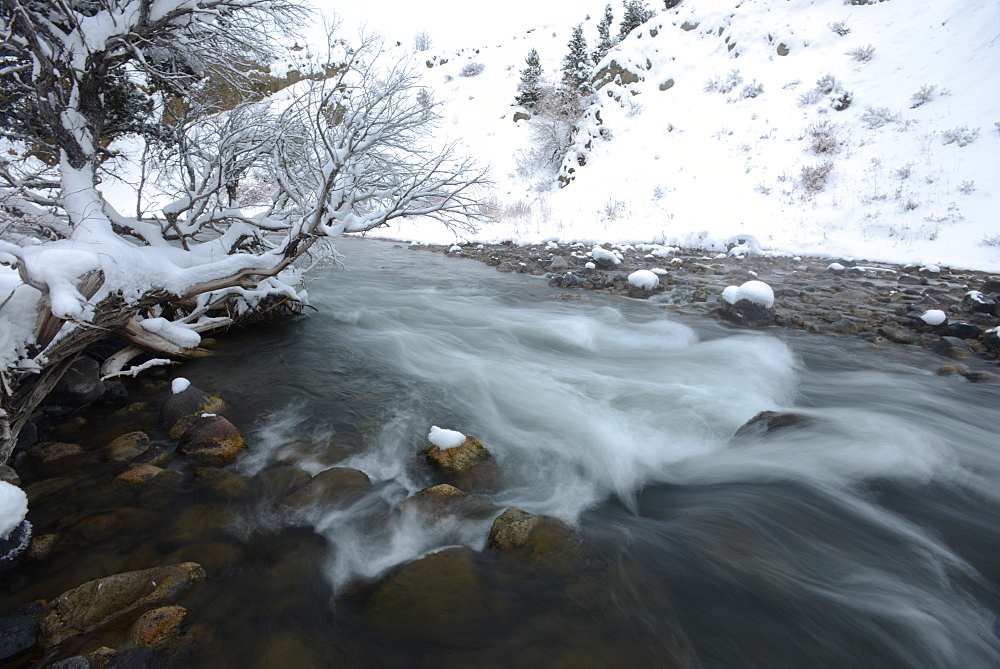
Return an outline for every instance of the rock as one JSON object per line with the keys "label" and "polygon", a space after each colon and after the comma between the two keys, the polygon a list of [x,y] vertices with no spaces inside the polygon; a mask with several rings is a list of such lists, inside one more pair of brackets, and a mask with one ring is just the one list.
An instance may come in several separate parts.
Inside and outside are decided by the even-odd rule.
{"label": "rock", "polygon": [[216,415],[198,419],[181,436],[177,451],[195,458],[200,461],[218,465],[228,464],[234,460],[239,452],[246,447],[243,437],[236,427],[224,417]]}
{"label": "rock", "polygon": [[29,461],[45,478],[71,469],[76,473],[80,463],[86,457],[86,453],[80,444],[61,442],[39,442],[28,448],[26,452]]}
{"label": "rock", "polygon": [[996,352],[1000,351],[1000,328],[993,328],[985,332],[983,339],[986,346],[989,350]]}
{"label": "rock", "polygon": [[497,267],[497,271],[504,272],[512,272],[514,269],[514,265],[508,261],[504,260],[506,261],[501,262]]}
{"label": "rock", "polygon": [[161,445],[153,444],[132,460],[132,464],[149,464],[161,467],[170,461],[176,450]]}
{"label": "rock", "polygon": [[280,498],[288,495],[310,482],[311,476],[301,469],[292,465],[279,465],[262,471],[254,477],[253,481],[264,493]]}
{"label": "rock", "polygon": [[733,437],[733,441],[746,440],[755,440],[763,438],[776,432],[784,432],[794,429],[798,429],[815,426],[815,420],[807,415],[789,412],[762,411],[755,415],[737,430]]}
{"label": "rock", "polygon": [[11,467],[4,464],[0,464],[0,482],[4,482],[16,486],[20,487],[21,483],[20,478],[16,471]]}
{"label": "rock", "polygon": [[228,500],[238,500],[247,498],[251,495],[252,489],[248,481],[236,474],[221,468],[213,467],[200,467],[195,469],[194,474],[195,482],[208,492],[212,496]]}
{"label": "rock", "polygon": [[532,514],[516,507],[512,507],[507,509],[495,519],[490,531],[486,546],[484,550],[516,555],[553,565],[572,555],[576,550],[578,544],[571,528],[559,519],[549,516]]}
{"label": "rock", "polygon": [[100,364],[95,360],[87,356],[80,356],[69,368],[49,395],[46,401],[55,404],[77,407],[85,405],[101,399],[105,392],[105,385],[100,379]]}
{"label": "rock", "polygon": [[173,639],[179,635],[187,610],[183,607],[174,605],[157,608],[147,612],[138,618],[130,631],[130,640],[137,646],[147,646],[154,647],[159,646]]}
{"label": "rock", "polygon": [[494,507],[473,497],[461,490],[448,484],[441,484],[418,491],[402,503],[402,509],[413,509],[434,519],[447,514],[459,515],[482,518],[495,514]]}
{"label": "rock", "polygon": [[35,560],[44,560],[53,556],[56,552],[60,543],[60,538],[57,534],[49,533],[32,538],[28,551],[28,558]]}
{"label": "rock", "polygon": [[964,341],[955,337],[947,336],[943,336],[933,345],[932,349],[936,353],[956,360],[971,358],[972,352]]}
{"label": "rock", "polygon": [[295,509],[302,509],[313,506],[339,503],[365,492],[370,488],[371,484],[369,477],[359,470],[345,467],[334,467],[318,474],[304,486],[283,499],[283,504]]}
{"label": "rock", "polygon": [[920,338],[917,334],[902,330],[886,327],[879,327],[876,331],[878,334],[895,343],[911,345],[916,345],[920,344]]}
{"label": "rock", "polygon": [[947,335],[961,339],[978,339],[984,334],[984,329],[976,325],[963,322],[955,322],[948,324],[945,330]]}
{"label": "rock", "polygon": [[166,538],[168,542],[177,545],[189,544],[211,538],[220,533],[220,527],[229,522],[233,516],[233,510],[231,505],[220,503],[207,503],[190,506],[179,513],[170,532]]}
{"label": "rock", "polygon": [[86,517],[68,527],[67,531],[87,542],[101,542],[117,534],[124,526],[124,521],[116,515],[108,513],[96,513]]}
{"label": "rock", "polygon": [[25,519],[7,534],[6,538],[0,537],[0,575],[9,570],[19,562],[27,553],[32,534],[32,525]]}
{"label": "rock", "polygon": [[555,272],[564,271],[569,268],[569,264],[566,259],[559,255],[553,257],[549,265],[549,269]]}
{"label": "rock", "polygon": [[859,332],[859,327],[855,322],[849,319],[843,318],[833,323],[831,326],[834,332],[841,334],[855,334]]}
{"label": "rock", "polygon": [[117,381],[109,380],[103,382],[105,389],[100,399],[101,403],[112,405],[124,405],[128,400],[128,390],[124,383]]}
{"label": "rock", "polygon": [[491,616],[503,603],[493,600],[476,565],[477,553],[469,548],[462,547],[442,550],[406,564],[386,578],[374,591],[364,605],[365,623],[375,635],[398,643],[417,642],[441,644],[445,639],[449,646],[470,647],[479,644],[480,632],[488,628]]}
{"label": "rock", "polygon": [[532,116],[528,113],[519,111],[514,113],[513,117],[513,121],[516,122],[523,120],[530,120]]}
{"label": "rock", "polygon": [[123,483],[130,485],[143,485],[155,479],[165,471],[161,468],[150,464],[134,464],[124,472],[116,476],[114,480]]}
{"label": "rock", "polygon": [[120,436],[105,446],[104,451],[105,457],[112,461],[126,461],[131,460],[141,454],[149,448],[151,441],[149,436],[145,433],[141,431],[135,431]]}
{"label": "rock", "polygon": [[499,477],[499,470],[492,455],[477,438],[468,435],[462,444],[454,448],[442,449],[432,443],[424,452],[427,461],[435,471],[441,475],[449,483],[463,490],[490,489],[496,487]]}
{"label": "rock", "polygon": [[986,299],[982,293],[978,291],[970,291],[964,295],[960,303],[960,308],[966,312],[973,313],[989,314],[993,312],[994,303]]}
{"label": "rock", "polygon": [[39,625],[32,617],[25,615],[6,615],[0,617],[0,664],[6,660],[12,660],[34,646],[39,632]]}
{"label": "rock", "polygon": [[753,328],[768,326],[774,324],[775,313],[773,307],[766,307],[760,303],[745,299],[741,299],[734,304],[723,307],[718,310],[725,319],[735,324]]}
{"label": "rock", "polygon": [[204,413],[219,414],[228,408],[224,401],[217,397],[209,395],[203,391],[193,386],[189,386],[180,393],[171,393],[166,399],[160,409],[159,418],[160,425],[169,429],[169,435],[171,439],[177,439],[194,423],[198,421]]}
{"label": "rock", "polygon": [[162,602],[177,595],[205,578],[205,572],[198,564],[190,562],[116,574],[87,582],[62,594],[51,603],[47,612],[41,620],[42,639],[44,647],[51,647],[75,635],[85,633],[151,604]]}

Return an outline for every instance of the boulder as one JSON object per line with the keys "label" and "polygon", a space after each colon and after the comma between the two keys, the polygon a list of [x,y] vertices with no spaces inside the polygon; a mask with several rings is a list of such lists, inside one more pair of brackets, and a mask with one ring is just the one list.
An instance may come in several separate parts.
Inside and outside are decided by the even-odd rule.
{"label": "boulder", "polygon": [[194,481],[212,496],[227,500],[239,500],[250,496],[252,489],[249,483],[242,477],[232,472],[216,467],[199,467],[194,470]]}
{"label": "boulder", "polygon": [[552,259],[549,265],[549,269],[555,272],[564,271],[569,268],[569,264],[564,257],[556,255]]}
{"label": "boulder", "polygon": [[294,509],[302,509],[313,506],[341,503],[365,492],[372,486],[369,477],[359,470],[345,467],[334,467],[318,474],[305,485],[283,499],[283,504]]}
{"label": "boulder", "polygon": [[180,634],[181,626],[187,613],[186,608],[179,606],[165,606],[148,611],[137,619],[130,632],[130,639],[134,645],[155,647],[163,644],[175,638]]}
{"label": "boulder", "polygon": [[61,442],[40,442],[33,445],[26,450],[28,461],[39,473],[46,477],[50,477],[55,474],[72,470],[75,474],[79,465],[86,457],[86,453],[80,444]]}
{"label": "boulder", "polygon": [[200,461],[217,465],[223,465],[232,462],[240,451],[246,447],[245,441],[237,428],[223,416],[212,415],[200,418],[195,422],[181,435],[178,447],[178,452],[195,458]]}
{"label": "boulder", "polygon": [[160,603],[178,595],[205,578],[205,573],[199,564],[188,562],[143,570],[120,573],[87,582],[62,594],[51,603],[41,620],[43,646],[48,647],[53,646],[70,637],[91,631],[151,604]]}
{"label": "boulder", "polygon": [[783,432],[815,426],[815,419],[807,415],[791,412],[760,411],[737,430],[733,437],[733,441],[742,440],[757,440],[778,432]]}
{"label": "boulder", "polygon": [[964,322],[954,322],[948,324],[945,330],[947,335],[961,339],[978,339],[984,334],[984,329],[977,325]]}
{"label": "boulder", "polygon": [[266,494],[281,498],[287,496],[310,482],[311,478],[307,472],[293,465],[279,465],[262,471],[254,477],[253,482]]}
{"label": "boulder", "polygon": [[8,660],[12,660],[34,646],[39,632],[39,625],[32,617],[25,615],[6,615],[0,617],[0,664]]}
{"label": "boulder", "polygon": [[187,386],[184,390],[177,392],[172,392],[165,400],[160,410],[159,417],[159,422],[161,426],[169,429],[169,435],[171,439],[177,439],[194,423],[198,421],[204,413],[215,414],[223,412],[228,408],[225,402],[218,397],[212,396],[193,386]]}
{"label": "boulder", "polygon": [[485,518],[495,513],[494,507],[473,497],[461,490],[448,484],[440,484],[419,491],[404,501],[402,505],[403,510],[412,509],[432,519],[451,514],[470,517]]}
{"label": "boulder", "polygon": [[477,438],[468,435],[463,443],[456,447],[443,449],[432,443],[424,452],[427,462],[446,482],[464,490],[491,489],[497,487],[499,476],[499,470],[492,455]]}
{"label": "boulder", "polygon": [[76,407],[85,405],[101,399],[105,392],[105,386],[100,377],[100,364],[95,360],[87,356],[80,356],[70,367],[62,377],[46,400],[53,404],[72,406]]}
{"label": "boulder", "polygon": [[773,306],[766,306],[758,302],[746,299],[741,299],[732,304],[725,305],[717,311],[728,321],[741,326],[753,328],[763,327],[774,324],[775,314]]}
{"label": "boulder", "polygon": [[933,345],[932,350],[941,355],[957,360],[966,359],[972,357],[973,353],[969,347],[963,340],[956,337],[948,336],[943,336]]}
{"label": "boulder", "polygon": [[516,507],[510,507],[496,518],[491,528],[485,549],[486,552],[497,552],[514,555],[551,565],[561,562],[575,553],[578,547],[578,543],[571,528],[559,519],[549,516],[532,514]]}
{"label": "boulder", "polygon": [[131,460],[141,454],[149,448],[151,441],[149,436],[145,433],[141,431],[135,431],[120,436],[115,439],[105,446],[104,451],[105,456],[108,460],[115,461],[126,461]]}

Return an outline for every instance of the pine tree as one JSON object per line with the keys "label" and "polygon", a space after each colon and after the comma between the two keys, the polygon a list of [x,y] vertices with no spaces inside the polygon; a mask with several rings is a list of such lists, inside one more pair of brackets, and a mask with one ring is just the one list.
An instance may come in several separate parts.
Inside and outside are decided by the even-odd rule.
{"label": "pine tree", "polygon": [[614,19],[610,3],[605,9],[604,16],[597,26],[599,41],[592,58],[595,65],[601,61],[604,57],[616,44],[617,40],[610,35],[611,26]]}
{"label": "pine tree", "polygon": [[568,45],[569,53],[563,58],[562,73],[562,84],[566,92],[583,97],[592,94],[591,75],[592,65],[587,48],[587,43],[584,37],[582,24],[578,24],[573,30],[573,35]]}
{"label": "pine tree", "polygon": [[619,42],[623,40],[637,27],[652,18],[656,15],[655,11],[648,8],[646,4],[640,0],[626,0],[624,7],[625,7],[618,37]]}
{"label": "pine tree", "polygon": [[541,82],[542,70],[537,50],[532,49],[525,60],[528,67],[521,71],[521,78],[518,87],[518,94],[515,99],[516,103],[527,108],[531,108],[539,101],[541,94]]}

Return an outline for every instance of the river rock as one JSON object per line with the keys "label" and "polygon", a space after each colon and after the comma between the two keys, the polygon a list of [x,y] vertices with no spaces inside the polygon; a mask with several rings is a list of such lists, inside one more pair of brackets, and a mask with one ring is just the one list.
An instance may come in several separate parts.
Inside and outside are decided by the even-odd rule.
{"label": "river rock", "polygon": [[512,506],[506,510],[495,519],[490,531],[485,550],[515,555],[550,564],[554,564],[571,555],[576,551],[578,544],[571,528],[559,519],[550,516],[533,514]]}
{"label": "river rock", "polygon": [[105,386],[100,377],[100,364],[95,360],[87,356],[80,356],[70,367],[62,377],[48,397],[46,401],[56,404],[77,407],[92,403],[100,399],[105,394]]}
{"label": "river rock", "polygon": [[784,432],[795,429],[799,429],[815,425],[815,420],[810,416],[798,413],[790,412],[761,411],[750,419],[736,431],[732,440],[757,440],[778,432]]}
{"label": "river rock", "polygon": [[4,464],[0,464],[0,482],[8,483],[12,485],[20,487],[21,483],[20,477],[12,467]]}
{"label": "river rock", "polygon": [[239,430],[225,418],[217,415],[201,417],[195,422],[181,435],[178,452],[195,458],[200,461],[218,465],[228,464],[234,460],[239,452],[245,448],[246,444]]}
{"label": "river rock", "polygon": [[454,448],[442,449],[433,443],[424,450],[425,457],[432,469],[444,478],[446,482],[463,490],[494,489],[499,483],[499,469],[492,455],[478,439],[472,436],[466,436],[466,440]]}
{"label": "river rock", "polygon": [[39,442],[30,447],[26,451],[29,463],[41,474],[46,477],[50,477],[55,474],[72,470],[76,471],[81,463],[86,457],[86,453],[80,444],[61,442]]}
{"label": "river rock", "polygon": [[479,643],[480,633],[487,628],[492,615],[504,605],[488,592],[476,562],[477,554],[468,547],[444,549],[404,565],[379,584],[367,601],[364,608],[366,625],[378,636],[397,642],[446,643],[450,646],[468,647]]}
{"label": "river rock", "polygon": [[947,336],[943,336],[933,345],[932,349],[937,353],[956,360],[966,359],[972,357],[972,351],[964,341],[956,337]]}
{"label": "river rock", "polygon": [[266,494],[281,498],[286,496],[310,482],[311,478],[307,472],[293,465],[279,465],[262,471],[254,477],[253,482]]}
{"label": "river rock", "polygon": [[35,560],[44,560],[54,556],[61,544],[61,536],[52,533],[42,535],[33,537],[30,543],[28,551],[28,558]]}
{"label": "river rock", "polygon": [[135,621],[130,633],[130,640],[137,646],[147,646],[154,647],[159,646],[177,637],[180,633],[182,624],[188,611],[183,607],[174,605],[157,608],[146,612]]}
{"label": "river rock", "polygon": [[199,467],[194,470],[194,481],[212,496],[228,500],[240,500],[249,497],[252,491],[250,484],[242,477],[225,469],[214,467]]}
{"label": "river rock", "polygon": [[39,632],[39,625],[32,617],[25,615],[7,615],[0,617],[0,664],[8,660],[12,660],[34,646]]}
{"label": "river rock", "polygon": [[151,604],[163,602],[179,594],[205,578],[205,573],[199,564],[188,562],[143,570],[120,573],[87,582],[62,594],[51,603],[41,621],[43,643],[47,648],[75,635],[88,632]]}
{"label": "river rock", "polygon": [[484,518],[496,512],[492,506],[449,484],[440,484],[419,491],[404,501],[401,506],[404,510],[412,509],[432,519],[448,514],[463,515],[463,516]]}
{"label": "river rock", "polygon": [[984,329],[977,325],[964,322],[953,322],[948,324],[945,330],[947,335],[961,339],[978,339],[984,334]]}
{"label": "river rock", "polygon": [[169,435],[171,439],[178,439],[192,425],[200,419],[203,414],[220,414],[228,408],[224,401],[193,386],[188,386],[184,391],[171,393],[165,400],[160,410],[159,417],[160,425],[169,429]]}
{"label": "river rock", "polygon": [[114,480],[129,485],[142,485],[148,483],[159,476],[164,473],[163,469],[154,465],[141,463],[131,465],[127,470],[116,476]]}
{"label": "river rock", "polygon": [[113,461],[126,461],[131,460],[141,454],[149,448],[151,442],[150,438],[145,432],[139,431],[135,431],[119,436],[104,447],[104,454],[107,459]]}
{"label": "river rock", "polygon": [[305,485],[283,499],[283,504],[294,509],[302,509],[313,506],[339,503],[352,498],[367,491],[371,486],[371,482],[368,476],[359,470],[345,467],[333,467],[318,474]]}
{"label": "river rock", "polygon": [[0,537],[0,575],[14,567],[26,554],[31,541],[32,527],[28,521],[24,520],[8,533],[6,538]]}
{"label": "river rock", "polygon": [[773,307],[767,307],[760,303],[745,299],[740,299],[735,304],[722,306],[718,311],[725,319],[735,324],[753,328],[763,327],[774,324],[775,314]]}

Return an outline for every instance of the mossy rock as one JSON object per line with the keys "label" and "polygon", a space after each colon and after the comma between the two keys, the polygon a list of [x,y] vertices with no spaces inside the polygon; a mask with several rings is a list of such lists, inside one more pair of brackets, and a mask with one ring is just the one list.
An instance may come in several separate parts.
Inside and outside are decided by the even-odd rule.
{"label": "mossy rock", "polygon": [[400,507],[404,510],[412,510],[432,520],[445,515],[456,515],[474,518],[485,518],[495,513],[493,506],[475,498],[463,491],[449,484],[440,484],[419,491],[404,501]]}
{"label": "mossy rock", "polygon": [[495,489],[499,484],[499,469],[492,455],[475,436],[467,436],[462,444],[454,448],[442,449],[432,443],[424,452],[427,462],[446,482],[462,490]]}
{"label": "mossy rock", "polygon": [[150,438],[145,432],[139,431],[134,431],[122,435],[116,438],[105,446],[104,450],[104,454],[107,459],[113,461],[126,461],[131,460],[141,454],[149,448],[151,442]]}
{"label": "mossy rock", "polygon": [[496,518],[491,528],[485,549],[486,552],[496,552],[529,560],[537,564],[566,569],[579,552],[579,542],[572,529],[562,521],[550,516],[532,514],[516,507],[510,507]]}
{"label": "mossy rock", "polygon": [[228,407],[222,399],[211,395],[193,386],[190,386],[180,393],[172,393],[165,399],[159,414],[159,422],[162,427],[169,428],[169,435],[171,439],[177,439],[204,414],[216,414],[224,412]]}
{"label": "mossy rock", "polygon": [[358,496],[369,490],[371,486],[371,482],[368,476],[359,470],[345,467],[334,467],[318,474],[303,486],[283,499],[283,504],[294,509],[302,509],[319,505],[325,505],[342,503]]}
{"label": "mossy rock", "polygon": [[234,460],[239,452],[243,450],[246,446],[244,439],[238,429],[224,417],[216,415],[200,418],[185,431],[181,436],[177,451],[183,454],[189,455],[203,462],[218,465],[228,464]]}

